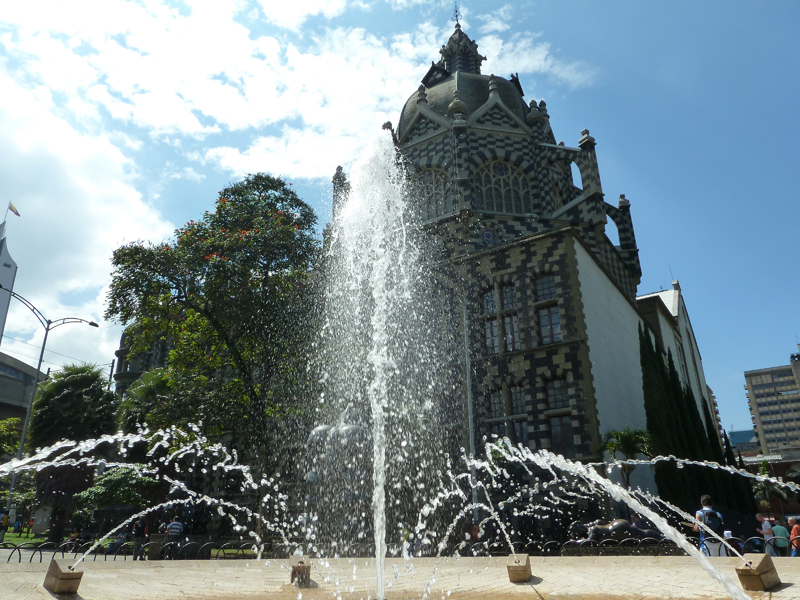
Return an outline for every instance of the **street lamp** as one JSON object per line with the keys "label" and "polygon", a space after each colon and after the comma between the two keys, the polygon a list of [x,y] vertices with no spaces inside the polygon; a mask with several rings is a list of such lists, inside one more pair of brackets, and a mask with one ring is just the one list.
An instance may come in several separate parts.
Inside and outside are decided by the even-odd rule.
{"label": "street lamp", "polygon": [[[17,454],[17,460],[22,459],[22,454],[32,410],[32,405],[38,385],[42,363],[49,332],[52,329],[65,324],[80,323],[85,323],[95,328],[100,327],[96,322],[74,317],[63,318],[51,321],[44,316],[39,309],[22,296],[11,290],[0,285],[0,289],[7,292],[26,306],[37,318],[45,330],[45,334],[34,378],[34,383],[23,426],[21,439]],[[15,488],[17,476],[16,472],[12,474],[12,480],[4,513],[8,514],[11,506],[12,496]]]}

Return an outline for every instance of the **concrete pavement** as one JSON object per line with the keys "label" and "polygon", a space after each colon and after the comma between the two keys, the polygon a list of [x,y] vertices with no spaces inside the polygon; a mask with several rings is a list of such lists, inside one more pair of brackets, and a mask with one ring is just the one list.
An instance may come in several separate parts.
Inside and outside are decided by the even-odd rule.
{"label": "concrete pavement", "polygon": [[[564,600],[571,599],[604,600],[654,600],[658,598],[716,600],[729,598],[723,587],[688,557],[531,557],[533,577],[527,584],[509,584],[504,558],[417,558],[406,564],[402,559],[386,559],[386,600],[422,598],[427,586],[430,600]],[[140,561],[88,562],[80,566],[85,572],[78,596],[61,596],[78,600],[267,600],[366,600],[375,598],[374,559],[313,559],[312,587],[300,590],[289,585],[289,560]],[[50,556],[41,563],[5,563],[7,553],[3,551],[0,562],[0,597],[4,600],[49,600],[53,598],[42,586]],[[749,592],[753,599],[800,599],[800,559],[783,558],[774,560],[784,585],[770,594]],[[740,559],[712,557],[711,562],[727,576],[737,582],[734,570]]]}

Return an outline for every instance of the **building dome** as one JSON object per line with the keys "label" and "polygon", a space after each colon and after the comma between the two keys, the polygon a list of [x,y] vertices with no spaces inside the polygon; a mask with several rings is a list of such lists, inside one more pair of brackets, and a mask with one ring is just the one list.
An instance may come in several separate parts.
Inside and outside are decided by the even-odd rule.
{"label": "building dome", "polygon": [[[466,117],[482,106],[488,101],[490,93],[490,83],[494,81],[501,99],[505,105],[509,109],[524,122],[527,116],[528,108],[516,85],[510,81],[501,77],[458,71],[443,77],[425,87],[425,93],[428,108],[444,117],[449,117],[448,108],[453,101],[455,90],[459,92],[461,102],[465,103],[467,110]],[[398,137],[402,138],[406,130],[410,125],[417,110],[417,105],[420,95],[419,91],[411,95],[406,102],[401,113],[397,131]]]}

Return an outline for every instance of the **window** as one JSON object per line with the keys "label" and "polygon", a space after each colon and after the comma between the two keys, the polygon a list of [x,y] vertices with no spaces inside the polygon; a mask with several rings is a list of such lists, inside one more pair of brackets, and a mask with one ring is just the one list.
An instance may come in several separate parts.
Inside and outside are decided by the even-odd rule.
{"label": "window", "polygon": [[502,285],[500,289],[501,291],[501,306],[503,310],[507,310],[516,308],[516,303],[515,290],[514,286],[509,284],[510,285]]}
{"label": "window", "polygon": [[450,182],[450,178],[445,170],[437,168],[424,168],[419,171],[416,177],[420,216],[423,220],[429,220],[447,214],[453,213],[457,209]]}
{"label": "window", "polygon": [[548,405],[548,409],[551,410],[566,408],[570,406],[569,401],[567,383],[563,380],[556,380],[547,382],[546,389]]}
{"label": "window", "polygon": [[495,295],[494,287],[485,293],[484,292],[483,303],[483,313],[488,314],[496,312]]}
{"label": "window", "polygon": [[506,350],[510,351],[520,350],[519,337],[519,333],[518,318],[516,314],[508,315],[504,317],[505,342]]}
{"label": "window", "polygon": [[529,446],[529,435],[527,425],[525,419],[512,421],[513,433],[513,438],[512,442],[516,444],[522,444],[527,447]]}
{"label": "window", "polygon": [[511,163],[501,160],[493,160],[480,167],[475,173],[473,179],[473,191],[476,207],[480,210],[518,214],[532,213],[529,180],[523,172]]}
{"label": "window", "polygon": [[535,282],[536,298],[537,301],[542,301],[552,299],[556,297],[557,291],[555,280],[555,276],[551,275],[543,275],[545,276],[538,277]]}
{"label": "window", "polygon": [[501,390],[496,390],[490,394],[489,398],[490,402],[489,407],[489,412],[490,418],[503,418],[505,415],[504,403]]}
{"label": "window", "polygon": [[[498,354],[502,351],[516,351],[520,349],[520,341],[518,317],[516,313],[516,293],[514,284],[500,284],[484,292],[482,302],[485,335],[486,351],[488,355]],[[502,338],[503,342],[502,349],[500,342]],[[499,305],[501,310],[496,310]]]}
{"label": "window", "polygon": [[572,419],[568,416],[557,416],[549,419],[551,440],[551,452],[568,457],[575,457],[575,449],[574,440],[572,432]]}
{"label": "window", "polygon": [[562,341],[561,329],[559,312],[557,306],[549,306],[538,310],[540,332],[542,345]]}
{"label": "window", "polygon": [[498,318],[494,317],[486,320],[485,324],[486,344],[487,354],[491,355],[500,353],[499,339]]}
{"label": "window", "polygon": [[502,390],[495,390],[488,394],[488,416],[487,423],[490,434],[500,437],[508,436],[513,444],[523,444],[528,447],[529,437],[527,425],[527,401],[528,395],[525,389],[518,386],[509,388],[504,386]]}
{"label": "window", "polygon": [[511,409],[511,414],[516,415],[525,414],[526,412],[527,397],[525,391],[522,387],[517,386],[510,389]]}

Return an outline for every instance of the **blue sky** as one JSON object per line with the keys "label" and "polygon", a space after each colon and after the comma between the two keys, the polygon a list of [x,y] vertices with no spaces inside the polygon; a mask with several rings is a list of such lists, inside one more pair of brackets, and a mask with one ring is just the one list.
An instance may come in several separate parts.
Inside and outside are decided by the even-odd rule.
{"label": "blue sky", "polygon": [[[23,217],[9,217],[8,245],[20,268],[15,288],[52,319],[72,315],[101,320],[112,249],[131,239],[164,240],[177,226],[209,209],[219,188],[249,172],[264,171],[284,175],[319,212],[321,225],[329,218],[330,179],[339,163],[347,168],[384,121],[394,121],[452,31],[452,3],[409,0],[180,2],[115,0],[40,2],[5,5],[0,33],[0,202],[12,201]],[[528,99],[546,99],[556,138],[574,146],[584,127],[595,137],[604,190],[611,204],[622,193],[630,200],[644,274],[639,293],[669,288],[673,277],[680,280],[700,347],[707,380],[718,398],[724,427],[749,428],[742,371],[787,363],[800,331],[800,277],[795,256],[800,210],[795,196],[800,120],[798,116],[800,4],[788,1],[622,2],[462,2],[462,26],[488,58],[483,71],[505,76],[518,71]],[[99,330],[75,326],[56,329],[48,342],[47,367],[74,359],[110,364],[121,331],[103,322]],[[31,315],[14,303],[1,349],[32,363],[43,332]]]}

